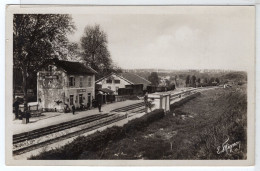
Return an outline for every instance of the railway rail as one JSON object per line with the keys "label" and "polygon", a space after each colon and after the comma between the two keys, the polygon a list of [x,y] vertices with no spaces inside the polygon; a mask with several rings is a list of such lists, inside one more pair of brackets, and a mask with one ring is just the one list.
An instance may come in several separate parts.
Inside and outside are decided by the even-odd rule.
{"label": "railway rail", "polygon": [[47,136],[54,133],[65,130],[82,125],[94,123],[92,122],[97,121],[108,118],[107,119],[106,121],[100,123],[94,124],[90,126],[76,131],[70,132],[64,135],[52,139],[48,139],[45,141],[27,146],[13,150],[13,155],[17,155],[22,154],[47,145],[66,139],[70,138],[74,136],[82,134],[104,126],[121,120],[126,118],[125,114],[120,116],[115,116],[115,114],[97,114],[99,115],[94,115],[79,119],[74,120],[51,126],[19,134],[13,135],[13,146],[15,146],[20,143],[26,142],[37,139],[37,138]]}

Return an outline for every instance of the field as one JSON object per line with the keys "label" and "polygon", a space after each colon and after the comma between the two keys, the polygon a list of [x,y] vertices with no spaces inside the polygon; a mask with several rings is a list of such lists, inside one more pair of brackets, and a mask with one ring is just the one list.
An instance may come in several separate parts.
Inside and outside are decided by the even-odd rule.
{"label": "field", "polygon": [[[246,115],[247,111],[247,101],[245,88],[240,86],[226,89],[219,88],[202,92],[200,96],[190,101],[175,109],[164,117],[153,122],[141,129],[133,129],[126,133],[121,133],[120,137],[103,142],[102,145],[98,145],[94,148],[84,148],[85,138],[79,138],[70,144],[66,148],[60,149],[56,149],[51,152],[46,152],[38,156],[32,157],[32,159],[50,159],[54,158],[59,159],[59,156],[69,155],[62,159],[111,159],[169,159],[173,159],[177,160],[186,159],[206,159],[246,159],[247,149],[247,139],[246,137],[247,119]],[[77,154],[70,158],[70,149],[77,149]]]}

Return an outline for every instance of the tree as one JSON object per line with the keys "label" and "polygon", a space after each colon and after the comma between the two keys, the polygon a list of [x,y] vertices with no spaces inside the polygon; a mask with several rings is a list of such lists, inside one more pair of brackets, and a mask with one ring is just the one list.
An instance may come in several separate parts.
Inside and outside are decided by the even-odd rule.
{"label": "tree", "polygon": [[219,77],[218,79],[217,77],[215,81],[217,82],[218,85],[220,82]]}
{"label": "tree", "polygon": [[207,84],[208,84],[208,78],[204,78],[204,83]]}
{"label": "tree", "polygon": [[177,75],[176,74],[174,78],[176,87],[180,87],[179,86]]}
{"label": "tree", "polygon": [[208,86],[208,78],[206,76],[204,79],[203,77],[203,82],[202,86]]}
{"label": "tree", "polygon": [[196,76],[194,74],[191,78],[191,84],[194,88],[196,85]]}
{"label": "tree", "polygon": [[166,79],[165,82],[167,87],[169,87],[171,83],[170,80]]}
{"label": "tree", "polygon": [[197,79],[198,86],[201,86],[201,80],[202,79],[198,78]]}
{"label": "tree", "polygon": [[175,84],[173,85],[177,87],[179,86],[178,81],[177,75],[173,76],[170,76],[170,77],[171,84]]}
{"label": "tree", "polygon": [[98,78],[108,74],[111,72],[121,72],[120,68],[113,64],[107,45],[108,44],[107,37],[106,33],[101,29],[99,25],[94,25],[96,26],[88,26],[85,28],[83,37],[81,39],[81,47],[83,51],[82,56],[83,61],[85,61],[87,65],[91,66],[92,68],[98,72],[97,78],[98,76]]}
{"label": "tree", "polygon": [[185,84],[186,82],[186,87],[190,86],[190,75],[187,75],[186,80],[186,81]]}
{"label": "tree", "polygon": [[27,80],[30,75],[33,74],[39,70],[47,60],[57,57],[64,59],[68,54],[67,48],[69,44],[69,42],[67,38],[67,34],[73,32],[75,28],[70,15],[62,14],[15,14],[13,21],[13,51],[14,67],[20,69],[22,72],[23,81],[22,84],[24,96],[24,110],[27,111]]}
{"label": "tree", "polygon": [[199,78],[197,78],[197,82],[200,84],[201,83],[201,79]]}
{"label": "tree", "polygon": [[152,72],[150,76],[149,75],[148,79],[151,83],[152,85],[157,86],[159,85],[160,80],[157,73],[156,72]]}
{"label": "tree", "polygon": [[215,78],[213,77],[211,77],[209,81],[209,85],[214,85],[212,84],[215,80]]}

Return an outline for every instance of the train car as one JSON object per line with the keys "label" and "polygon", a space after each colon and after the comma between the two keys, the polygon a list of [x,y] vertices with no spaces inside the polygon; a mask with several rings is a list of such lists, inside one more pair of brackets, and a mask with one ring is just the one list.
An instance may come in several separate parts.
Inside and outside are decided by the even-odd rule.
{"label": "train car", "polygon": [[129,87],[131,88],[119,88],[118,90],[118,94],[119,96],[128,95],[133,95],[133,88]]}
{"label": "train car", "polygon": [[155,93],[156,91],[156,86],[149,85],[148,87],[147,85],[147,92],[150,93]]}

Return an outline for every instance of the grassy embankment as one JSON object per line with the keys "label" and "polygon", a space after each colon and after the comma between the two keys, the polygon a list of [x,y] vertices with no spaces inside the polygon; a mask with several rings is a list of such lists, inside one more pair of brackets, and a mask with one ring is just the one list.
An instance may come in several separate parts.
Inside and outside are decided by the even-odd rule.
{"label": "grassy embankment", "polygon": [[[218,89],[206,91],[196,98],[173,110],[173,112],[158,120],[140,129],[132,129],[119,138],[110,140],[102,145],[95,148],[82,148],[84,145],[84,138],[79,138],[73,142],[79,151],[74,159],[195,159],[246,159],[246,148],[247,144],[246,135],[247,121],[246,117],[247,109],[247,102],[245,90],[241,88],[233,88],[229,89]],[[65,150],[69,157],[70,152],[68,147],[66,150],[60,149],[44,153],[31,159],[59,159],[60,154],[62,156]],[[222,145],[229,137],[228,145],[240,141],[240,148],[234,147],[232,152],[228,153],[225,150],[222,154],[217,154],[217,149],[220,145],[222,150]]]}

